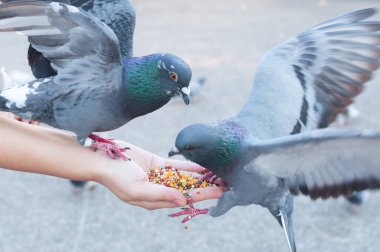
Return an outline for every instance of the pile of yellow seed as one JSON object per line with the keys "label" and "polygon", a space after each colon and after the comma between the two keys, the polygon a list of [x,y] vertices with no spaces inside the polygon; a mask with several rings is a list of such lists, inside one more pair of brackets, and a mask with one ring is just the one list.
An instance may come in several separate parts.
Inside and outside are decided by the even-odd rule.
{"label": "pile of yellow seed", "polygon": [[181,172],[174,168],[169,164],[163,168],[158,168],[158,167],[151,169],[148,173],[149,181],[156,184],[161,184],[165,186],[174,188],[184,193],[191,189],[198,188],[202,188],[214,186],[206,181],[201,181],[197,178],[194,178],[192,174],[186,173]]}

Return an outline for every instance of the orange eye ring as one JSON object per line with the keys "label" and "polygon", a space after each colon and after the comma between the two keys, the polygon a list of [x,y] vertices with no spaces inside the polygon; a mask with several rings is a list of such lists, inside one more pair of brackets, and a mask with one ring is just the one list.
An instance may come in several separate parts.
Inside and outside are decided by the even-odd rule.
{"label": "orange eye ring", "polygon": [[178,80],[178,75],[174,72],[169,72],[169,76],[172,80],[177,82]]}

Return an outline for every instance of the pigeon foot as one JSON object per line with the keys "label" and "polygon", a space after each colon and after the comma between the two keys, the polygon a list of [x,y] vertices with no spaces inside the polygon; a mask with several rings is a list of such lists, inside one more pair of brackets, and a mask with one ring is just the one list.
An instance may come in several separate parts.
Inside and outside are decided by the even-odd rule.
{"label": "pigeon foot", "polygon": [[204,175],[200,178],[200,181],[206,181],[212,184],[213,184],[220,178],[212,172],[207,169],[205,169],[200,173]]}
{"label": "pigeon foot", "polygon": [[89,138],[93,140],[93,142],[91,146],[90,146],[94,151],[99,150],[104,151],[107,155],[113,159],[116,159],[121,158],[121,159],[130,161],[130,159],[122,152],[124,152],[130,148],[123,148],[119,147],[116,143],[112,141],[114,139],[106,139],[101,137],[94,134],[90,134]]}
{"label": "pigeon foot", "polygon": [[176,217],[184,215],[189,215],[181,221],[181,223],[185,223],[187,222],[193,218],[198,215],[205,214],[207,214],[209,210],[207,209],[196,209],[192,203],[190,198],[189,200],[188,198],[188,207],[184,208],[181,209],[183,210],[177,213],[170,214],[169,217]]}

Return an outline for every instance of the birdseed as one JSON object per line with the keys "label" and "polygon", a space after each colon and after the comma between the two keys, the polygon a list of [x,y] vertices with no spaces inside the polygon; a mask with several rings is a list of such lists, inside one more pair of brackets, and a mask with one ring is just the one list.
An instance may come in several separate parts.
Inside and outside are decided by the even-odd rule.
{"label": "birdseed", "polygon": [[156,184],[160,184],[169,187],[174,188],[180,191],[185,194],[189,190],[197,188],[204,188],[213,186],[213,184],[206,181],[202,181],[198,178],[193,177],[192,173],[184,173],[177,170],[179,169],[174,168],[169,164],[165,165],[167,166],[161,168],[157,167],[152,169],[148,172],[149,181]]}

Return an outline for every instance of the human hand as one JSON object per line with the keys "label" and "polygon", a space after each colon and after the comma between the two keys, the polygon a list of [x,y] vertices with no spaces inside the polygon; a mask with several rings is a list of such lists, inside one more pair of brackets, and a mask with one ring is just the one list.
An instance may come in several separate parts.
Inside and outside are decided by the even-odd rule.
{"label": "human hand", "polygon": [[[187,205],[187,198],[179,190],[156,184],[149,182],[147,173],[151,168],[158,167],[164,167],[167,163],[180,171],[192,172],[194,177],[201,176],[197,173],[204,171],[204,168],[196,164],[190,162],[171,159],[165,159],[131,144],[120,141],[115,141],[119,146],[131,148],[125,153],[132,161],[112,160],[109,159],[108,165],[102,171],[101,175],[97,181],[105,186],[109,189],[124,202],[142,207],[150,210],[162,208],[173,208]],[[216,186],[204,188],[198,188],[187,191],[194,202],[221,197],[223,193],[226,189],[223,182],[220,180],[216,182],[222,186]]]}

